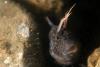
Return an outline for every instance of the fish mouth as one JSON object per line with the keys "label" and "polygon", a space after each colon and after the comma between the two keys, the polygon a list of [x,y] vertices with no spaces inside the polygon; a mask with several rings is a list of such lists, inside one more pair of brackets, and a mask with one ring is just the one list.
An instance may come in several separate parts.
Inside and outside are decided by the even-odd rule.
{"label": "fish mouth", "polygon": [[65,65],[69,65],[73,64],[72,60],[70,59],[71,60],[61,59],[63,60],[59,59],[56,59],[56,62],[59,64]]}
{"label": "fish mouth", "polygon": [[55,54],[54,52],[50,52],[50,54],[55,61],[59,64],[66,65],[70,65],[74,62],[72,62],[72,58],[64,58]]}

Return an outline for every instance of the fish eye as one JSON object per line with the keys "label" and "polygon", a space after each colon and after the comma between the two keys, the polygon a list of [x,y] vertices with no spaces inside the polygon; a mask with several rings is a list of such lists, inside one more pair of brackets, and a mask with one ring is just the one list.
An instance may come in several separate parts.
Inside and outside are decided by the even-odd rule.
{"label": "fish eye", "polygon": [[76,50],[76,46],[72,46],[69,50],[69,51],[73,51],[72,52]]}

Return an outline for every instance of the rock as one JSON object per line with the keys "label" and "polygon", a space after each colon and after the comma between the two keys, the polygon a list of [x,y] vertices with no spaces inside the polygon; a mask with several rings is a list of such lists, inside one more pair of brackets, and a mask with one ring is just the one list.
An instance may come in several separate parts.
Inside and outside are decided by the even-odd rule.
{"label": "rock", "polygon": [[100,47],[98,48],[96,48],[93,53],[89,56],[88,61],[88,67],[100,67]]}
{"label": "rock", "polygon": [[61,9],[62,5],[63,5],[61,0],[26,0],[29,2],[39,8],[45,11],[49,11],[53,9],[57,12],[59,12]]}
{"label": "rock", "polygon": [[34,19],[32,19],[28,13],[17,4],[14,3],[9,0],[0,0],[0,67],[42,67],[42,66],[44,67],[44,64],[41,45],[39,39],[39,35],[36,24],[35,23]]}

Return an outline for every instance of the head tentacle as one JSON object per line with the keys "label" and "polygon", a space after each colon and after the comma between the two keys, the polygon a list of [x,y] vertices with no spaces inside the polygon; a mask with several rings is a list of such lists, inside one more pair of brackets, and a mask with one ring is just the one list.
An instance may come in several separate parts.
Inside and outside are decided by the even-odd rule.
{"label": "head tentacle", "polygon": [[63,24],[65,24],[63,25],[67,24],[69,16],[71,15],[71,12],[73,8],[76,4],[74,4],[69,10],[66,14],[65,12],[65,15],[61,20],[58,26],[57,31],[58,33],[60,31]]}
{"label": "head tentacle", "polygon": [[54,25],[50,19],[48,18],[50,17],[47,17],[45,18],[48,23],[52,28]]}

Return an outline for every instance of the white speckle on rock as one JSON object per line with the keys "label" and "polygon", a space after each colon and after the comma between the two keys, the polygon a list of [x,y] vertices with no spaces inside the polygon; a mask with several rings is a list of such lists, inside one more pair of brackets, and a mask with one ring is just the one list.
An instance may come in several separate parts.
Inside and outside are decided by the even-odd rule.
{"label": "white speckle on rock", "polygon": [[20,24],[18,27],[17,34],[18,34],[25,38],[29,37],[29,27],[24,23]]}
{"label": "white speckle on rock", "polygon": [[18,58],[21,59],[22,59],[23,55],[23,53],[21,52],[19,53],[18,54]]}
{"label": "white speckle on rock", "polygon": [[9,3],[7,2],[9,1],[4,1],[5,4]]}
{"label": "white speckle on rock", "polygon": [[5,64],[7,64],[11,63],[12,60],[11,57],[7,57],[4,61]]}

